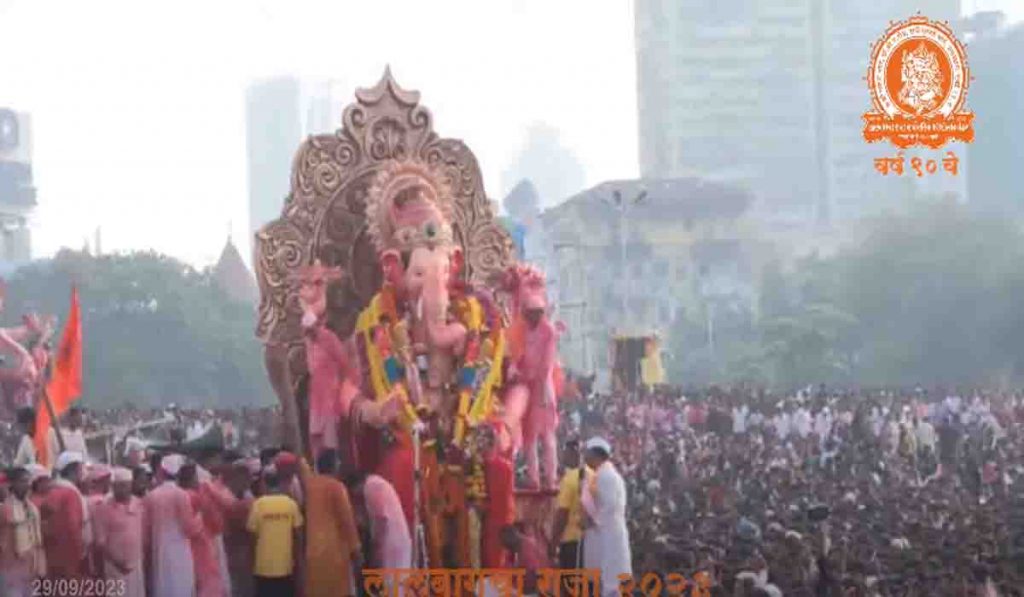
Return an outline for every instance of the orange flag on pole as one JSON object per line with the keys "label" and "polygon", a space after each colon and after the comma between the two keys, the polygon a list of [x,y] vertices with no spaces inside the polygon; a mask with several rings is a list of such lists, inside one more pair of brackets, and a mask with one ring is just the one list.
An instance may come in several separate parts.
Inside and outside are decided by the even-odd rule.
{"label": "orange flag on pole", "polygon": [[[53,367],[51,376],[46,385],[46,393],[52,405],[54,416],[58,418],[70,408],[72,404],[82,394],[82,334],[80,308],[77,287],[72,287],[70,310]],[[38,461],[45,466],[50,466],[56,458],[57,454],[48,454],[48,443],[49,431],[52,425],[49,412],[45,405],[41,405],[37,410],[36,426],[34,438]]]}

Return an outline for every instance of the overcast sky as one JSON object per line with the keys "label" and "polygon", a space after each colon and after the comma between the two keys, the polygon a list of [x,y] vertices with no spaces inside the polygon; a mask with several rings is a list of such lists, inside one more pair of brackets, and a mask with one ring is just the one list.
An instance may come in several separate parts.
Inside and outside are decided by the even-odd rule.
{"label": "overcast sky", "polygon": [[[589,183],[637,175],[635,72],[631,3],[626,0],[323,0],[179,0],[159,3],[134,0],[0,0],[0,104],[31,112],[33,120],[34,163],[39,205],[33,226],[35,254],[46,257],[62,246],[78,247],[102,224],[104,250],[156,249],[204,266],[217,258],[231,223],[238,241],[248,231],[244,115],[245,85],[254,78],[284,74],[339,79],[354,87],[374,84],[388,62],[401,85],[420,91],[442,135],[464,139],[480,159],[488,195],[497,198],[502,194],[502,174],[522,146],[527,126],[541,120],[559,127],[563,143],[581,159]],[[1024,17],[1024,0],[967,0],[968,7],[1012,9],[1015,18]]]}
{"label": "overcast sky", "polygon": [[500,197],[501,175],[522,144],[526,127],[537,120],[554,123],[593,179],[637,175],[635,80],[631,12],[627,2],[596,0],[517,0],[513,1],[443,0],[392,2],[179,0],[175,2],[0,0],[0,104],[32,111],[35,171],[40,203],[34,227],[36,253],[46,255],[63,245],[79,246],[102,223],[104,250],[153,248],[202,265],[214,259],[222,247],[231,221],[237,237],[247,232],[244,89],[251,78],[288,73],[341,79],[354,86],[373,86],[388,62],[400,84],[420,91],[442,135],[464,139],[480,159],[489,196]]}

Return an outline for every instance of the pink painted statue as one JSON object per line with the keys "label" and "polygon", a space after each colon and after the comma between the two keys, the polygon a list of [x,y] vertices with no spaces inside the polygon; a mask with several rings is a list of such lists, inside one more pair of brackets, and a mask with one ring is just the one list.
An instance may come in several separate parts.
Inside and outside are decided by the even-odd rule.
{"label": "pink painted statue", "polygon": [[508,333],[510,367],[508,373],[509,388],[506,393],[504,420],[511,432],[515,448],[525,448],[529,484],[535,488],[541,486],[538,444],[542,444],[544,455],[543,488],[554,489],[557,485],[558,448],[556,438],[558,422],[557,401],[561,371],[557,353],[557,346],[560,327],[550,320],[547,313],[548,304],[544,274],[532,266],[519,264],[514,266],[505,274],[504,289],[512,294],[512,321]]}
{"label": "pink painted statue", "polygon": [[298,294],[303,313],[301,322],[305,333],[306,362],[310,377],[308,386],[309,434],[311,450],[314,456],[324,449],[337,449],[339,445],[338,429],[340,416],[348,411],[349,405],[356,390],[355,381],[356,377],[342,341],[326,326],[327,288],[331,282],[341,279],[343,273],[339,267],[324,267],[318,259],[314,264],[299,269],[298,276],[299,290]]}
{"label": "pink painted statue", "polygon": [[[56,317],[41,317],[32,313],[22,317],[22,325],[14,328],[0,328],[0,353],[13,358],[11,366],[0,368],[0,387],[2,387],[4,400],[1,409],[11,414],[18,409],[34,406],[36,396],[43,381],[49,357],[48,344],[56,328]],[[3,311],[6,288],[4,282],[0,278],[0,311]]]}

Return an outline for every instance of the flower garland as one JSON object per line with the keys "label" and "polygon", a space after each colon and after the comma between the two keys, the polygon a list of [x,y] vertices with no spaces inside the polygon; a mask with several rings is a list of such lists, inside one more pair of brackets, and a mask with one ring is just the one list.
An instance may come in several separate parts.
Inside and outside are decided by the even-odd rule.
{"label": "flower garland", "polygon": [[392,389],[396,389],[402,402],[402,425],[407,431],[420,420],[409,399],[409,393],[405,376],[405,367],[393,349],[396,329],[400,324],[393,289],[386,284],[357,319],[356,330],[363,337],[369,369],[370,380],[377,400],[384,401],[391,393]]}
{"label": "flower garland", "polygon": [[453,441],[460,446],[465,438],[467,426],[476,425],[487,417],[493,409],[493,392],[501,383],[501,364],[504,354],[504,335],[501,325],[488,315],[477,297],[468,295],[459,298],[455,305],[455,312],[468,331],[468,339],[462,366],[458,373],[457,382],[459,397]]}
{"label": "flower garland", "polygon": [[[462,366],[457,373],[456,384],[459,396],[453,440],[456,445],[461,445],[465,437],[467,425],[473,425],[485,419],[494,408],[494,392],[502,383],[502,362],[505,351],[504,331],[500,319],[475,296],[468,294],[457,297],[453,304],[454,313],[467,330],[468,339]],[[394,289],[386,284],[359,316],[355,331],[363,336],[370,379],[377,401],[384,401],[396,387],[402,400],[403,428],[410,429],[421,420],[410,401],[404,365],[395,349],[396,340],[401,334]]]}

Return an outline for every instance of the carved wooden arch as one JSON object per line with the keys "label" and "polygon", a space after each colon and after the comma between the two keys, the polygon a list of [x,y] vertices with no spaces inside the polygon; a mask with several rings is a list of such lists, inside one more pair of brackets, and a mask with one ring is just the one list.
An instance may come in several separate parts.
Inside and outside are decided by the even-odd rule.
{"label": "carved wooden arch", "polygon": [[266,368],[285,412],[289,444],[298,448],[298,413],[294,406],[295,385],[306,373],[297,290],[291,278],[295,269],[319,258],[327,265],[340,266],[346,274],[342,282],[333,285],[328,294],[328,325],[341,339],[351,336],[357,315],[380,288],[381,278],[376,252],[366,232],[365,203],[368,187],[382,164],[393,159],[418,159],[426,162],[444,174],[455,198],[454,234],[465,253],[465,274],[471,282],[489,284],[513,261],[511,237],[497,222],[484,191],[481,173],[475,156],[461,140],[440,138],[434,130],[430,111],[419,104],[419,92],[401,89],[387,68],[375,87],[355,91],[356,101],[344,109],[342,128],[331,134],[310,136],[300,146],[293,161],[290,191],[279,218],[265,225],[255,236],[254,261],[260,296],[257,335],[266,344]]}

